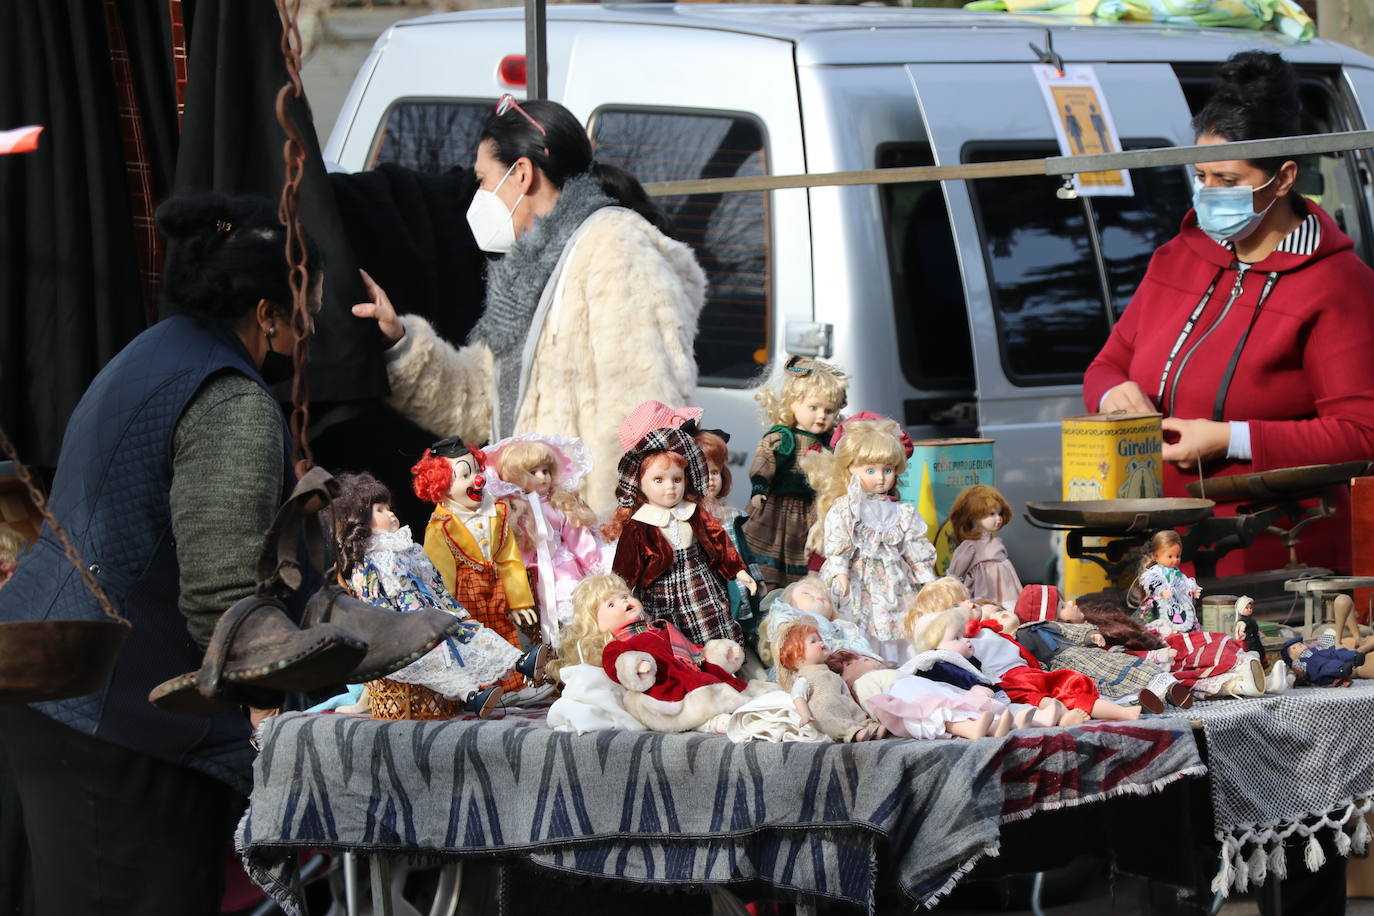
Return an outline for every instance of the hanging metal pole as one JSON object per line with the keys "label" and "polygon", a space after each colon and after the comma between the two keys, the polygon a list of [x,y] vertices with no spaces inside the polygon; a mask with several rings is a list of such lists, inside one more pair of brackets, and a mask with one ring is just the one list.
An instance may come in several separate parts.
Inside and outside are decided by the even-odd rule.
{"label": "hanging metal pole", "polygon": [[525,48],[527,83],[527,99],[548,99],[547,24],[545,0],[525,0],[524,8],[525,34]]}

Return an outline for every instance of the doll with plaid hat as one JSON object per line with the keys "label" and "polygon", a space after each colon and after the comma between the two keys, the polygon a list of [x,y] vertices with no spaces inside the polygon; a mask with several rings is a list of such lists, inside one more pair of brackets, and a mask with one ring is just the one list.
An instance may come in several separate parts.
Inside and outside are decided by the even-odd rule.
{"label": "doll with plaid hat", "polygon": [[741,639],[740,627],[731,616],[726,581],[733,578],[752,594],[757,587],[721,525],[698,505],[706,492],[707,471],[704,456],[690,435],[681,428],[653,428],[622,456],[618,469],[617,501],[619,506],[604,530],[608,538],[618,538],[612,569],[628,582],[642,602],[647,619],[666,619],[698,646],[714,639]]}

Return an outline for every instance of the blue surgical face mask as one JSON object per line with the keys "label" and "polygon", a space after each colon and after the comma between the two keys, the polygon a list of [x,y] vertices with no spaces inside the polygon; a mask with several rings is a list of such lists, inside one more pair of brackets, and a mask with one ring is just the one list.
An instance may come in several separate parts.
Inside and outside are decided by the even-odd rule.
{"label": "blue surgical face mask", "polygon": [[1209,188],[1204,186],[1200,179],[1194,178],[1193,204],[1197,215],[1199,227],[1210,237],[1219,243],[1243,240],[1254,232],[1274,202],[1259,212],[1255,212],[1253,197],[1255,191],[1265,188],[1274,181],[1278,174],[1257,188],[1246,185]]}

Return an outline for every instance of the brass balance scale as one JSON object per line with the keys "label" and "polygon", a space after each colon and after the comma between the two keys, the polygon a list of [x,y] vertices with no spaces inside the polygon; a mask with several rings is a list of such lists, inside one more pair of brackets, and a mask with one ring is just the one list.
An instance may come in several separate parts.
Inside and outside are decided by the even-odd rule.
{"label": "brass balance scale", "polygon": [[[1294,592],[1331,592],[1374,584],[1357,577],[1333,577],[1329,569],[1300,564],[1296,549],[1304,528],[1337,514],[1329,491],[1369,472],[1371,462],[1357,461],[1289,468],[1195,481],[1187,487],[1193,498],[1172,498],[1027,502],[1028,523],[1040,529],[1065,532],[1067,556],[1098,564],[1114,582],[1138,563],[1150,535],[1164,528],[1183,528],[1183,557],[1195,565],[1198,583],[1205,593],[1252,596],[1259,617],[1284,616],[1291,608]],[[1263,534],[1281,538],[1289,552],[1289,562],[1281,569],[1218,577],[1215,572],[1220,559],[1235,550],[1252,546]],[[1217,500],[1243,501],[1234,516],[1218,516],[1213,513]],[[1296,587],[1285,585],[1296,581],[1310,584]],[[1311,624],[1311,599],[1307,615]]]}

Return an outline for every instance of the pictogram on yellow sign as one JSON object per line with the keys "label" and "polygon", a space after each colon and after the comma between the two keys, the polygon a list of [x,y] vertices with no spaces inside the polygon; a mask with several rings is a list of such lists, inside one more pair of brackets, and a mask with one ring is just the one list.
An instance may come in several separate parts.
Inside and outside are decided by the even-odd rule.
{"label": "pictogram on yellow sign", "polygon": [[[1061,151],[1066,156],[1085,155],[1121,151],[1114,122],[1093,68],[1089,66],[1067,65],[1062,73],[1048,65],[1035,65],[1035,69],[1056,133]],[[1074,186],[1084,196],[1132,196],[1133,190],[1129,172],[1121,170],[1078,174],[1074,175]]]}

